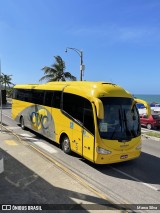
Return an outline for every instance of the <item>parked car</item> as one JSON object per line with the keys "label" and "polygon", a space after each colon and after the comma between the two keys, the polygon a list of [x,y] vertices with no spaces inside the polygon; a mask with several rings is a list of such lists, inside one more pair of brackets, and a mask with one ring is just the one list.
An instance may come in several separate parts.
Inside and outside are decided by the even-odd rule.
{"label": "parked car", "polygon": [[148,130],[149,129],[155,129],[160,128],[160,115],[150,115],[148,118],[147,115],[140,115],[140,118],[141,126],[146,126]]}

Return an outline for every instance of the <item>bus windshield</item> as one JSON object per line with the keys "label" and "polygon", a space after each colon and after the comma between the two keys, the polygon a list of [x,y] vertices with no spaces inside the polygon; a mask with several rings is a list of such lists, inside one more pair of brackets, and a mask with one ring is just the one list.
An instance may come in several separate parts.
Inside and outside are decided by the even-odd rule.
{"label": "bus windshield", "polygon": [[139,136],[141,134],[140,121],[138,111],[135,104],[133,106],[133,103],[134,99],[128,98],[127,98],[105,97],[104,98],[100,98],[103,104],[104,108],[104,119],[99,119],[98,122],[99,130],[101,138],[105,139],[122,141],[122,142],[126,140],[130,140],[135,137]]}

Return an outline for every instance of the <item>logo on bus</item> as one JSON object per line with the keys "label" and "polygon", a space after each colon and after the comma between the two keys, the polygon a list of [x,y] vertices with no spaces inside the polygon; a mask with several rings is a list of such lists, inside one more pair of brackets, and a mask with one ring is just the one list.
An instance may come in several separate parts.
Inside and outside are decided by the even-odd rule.
{"label": "logo on bus", "polygon": [[36,112],[32,112],[30,115],[30,118],[31,122],[35,128],[42,129],[40,128],[47,129],[48,129],[49,125],[49,121],[48,123],[49,120],[47,115],[47,111],[45,109],[41,109]]}

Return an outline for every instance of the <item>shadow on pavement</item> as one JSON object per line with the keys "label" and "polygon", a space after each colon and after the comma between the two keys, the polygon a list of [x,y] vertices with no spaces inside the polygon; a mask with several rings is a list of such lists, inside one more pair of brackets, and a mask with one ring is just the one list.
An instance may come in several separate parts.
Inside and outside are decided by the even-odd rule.
{"label": "shadow on pavement", "polygon": [[[69,190],[61,188],[56,187],[52,185],[31,170],[15,159],[10,155],[6,152],[0,148],[0,152],[4,159],[4,172],[0,174],[0,203],[3,204],[32,204],[36,205],[49,204],[53,204],[53,209],[58,203],[62,211],[55,210],[58,212],[69,212],[74,210],[76,202],[73,200],[76,199],[81,200],[82,204],[82,200],[86,203],[85,201],[93,203],[98,205],[99,204],[106,205],[110,203],[100,198],[88,195],[74,191],[74,184],[72,189]],[[89,203],[86,209],[81,206],[81,212],[88,212],[87,208],[90,208]]]}
{"label": "shadow on pavement", "polygon": [[[86,162],[86,163],[94,168],[100,172],[101,172],[104,174],[115,177],[121,179],[126,179],[134,181],[137,179],[146,183],[153,184],[160,184],[160,158],[157,157],[150,154],[149,154],[142,152],[140,157],[136,159],[129,161],[118,163],[113,164],[109,165],[95,165],[89,162]],[[128,174],[128,176],[124,175],[123,172]],[[122,172],[122,173],[117,172],[116,169]],[[131,178],[132,177],[136,178],[135,179],[135,180]]]}

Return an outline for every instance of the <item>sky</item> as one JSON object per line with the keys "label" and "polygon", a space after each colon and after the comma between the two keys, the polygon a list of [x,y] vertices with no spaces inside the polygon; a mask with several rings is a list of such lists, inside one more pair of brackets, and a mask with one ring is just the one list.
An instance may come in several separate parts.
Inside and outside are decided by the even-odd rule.
{"label": "sky", "polygon": [[83,52],[83,61],[85,68],[83,80],[90,81],[100,81],[111,82],[119,85],[133,94],[160,94],[160,11],[160,0],[0,0],[0,48],[1,72],[8,75],[12,75],[12,81],[14,84],[45,83],[38,80],[45,75],[41,69],[45,66],[51,66],[55,61],[54,56],[60,55],[65,63],[66,69],[79,80],[80,78],[80,56],[74,51],[69,48],[67,54],[65,51],[66,47],[75,48]]}

